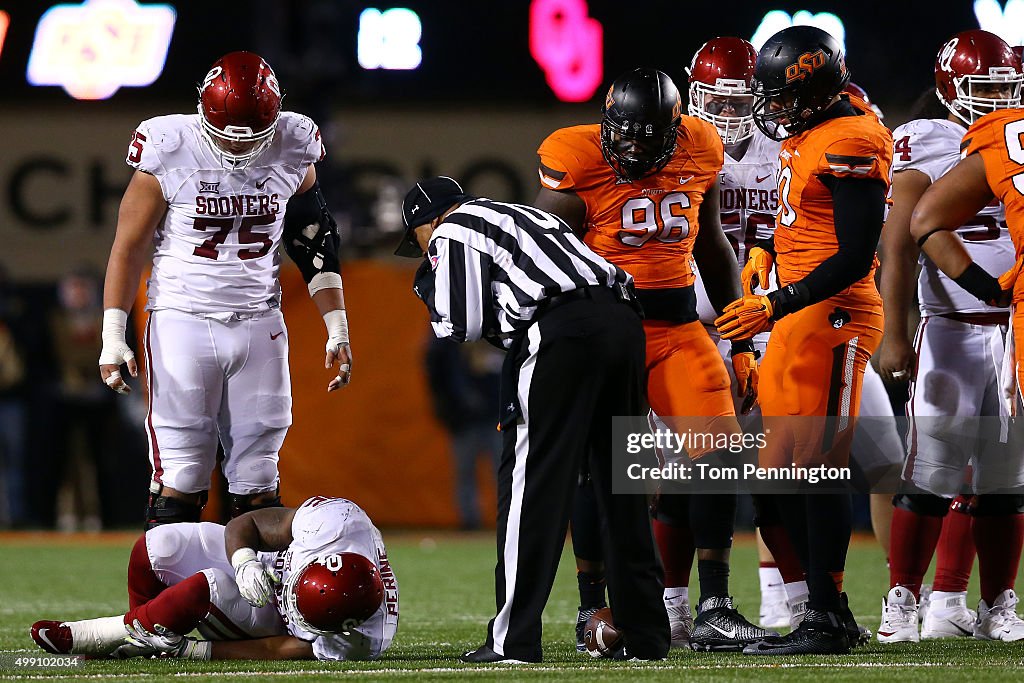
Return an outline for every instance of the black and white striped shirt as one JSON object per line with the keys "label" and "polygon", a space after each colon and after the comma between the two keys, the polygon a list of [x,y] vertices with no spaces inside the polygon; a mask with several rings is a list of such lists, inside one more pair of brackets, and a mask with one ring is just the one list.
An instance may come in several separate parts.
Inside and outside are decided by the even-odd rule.
{"label": "black and white striped shirt", "polygon": [[448,215],[431,235],[427,254],[434,275],[433,292],[426,299],[435,336],[460,342],[477,340],[486,335],[496,335],[508,346],[512,335],[528,327],[542,302],[558,294],[594,285],[611,287],[617,283],[631,283],[631,276],[592,251],[555,215],[532,207],[478,198],[465,203]]}

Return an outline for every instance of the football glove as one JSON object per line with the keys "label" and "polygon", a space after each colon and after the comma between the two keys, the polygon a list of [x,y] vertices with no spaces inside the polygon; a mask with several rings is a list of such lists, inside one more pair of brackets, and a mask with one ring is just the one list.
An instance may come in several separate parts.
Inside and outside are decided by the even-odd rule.
{"label": "football glove", "polygon": [[742,289],[744,294],[753,294],[756,287],[764,289],[769,285],[771,271],[774,266],[774,257],[772,253],[760,247],[752,247],[749,252],[748,259],[743,268],[741,274]]}
{"label": "football glove", "polygon": [[210,641],[199,640],[174,633],[159,624],[155,624],[152,632],[146,629],[136,618],[132,624],[125,624],[128,635],[127,639],[129,643],[143,650],[154,650],[161,657],[167,657],[198,660],[210,660],[212,652],[212,645]]}
{"label": "football glove", "polygon": [[730,303],[723,311],[723,315],[715,320],[715,325],[723,339],[738,340],[749,339],[757,334],[770,330],[773,324],[772,318],[774,313],[772,301],[766,296],[748,294]]}
{"label": "football glove", "polygon": [[737,382],[737,397],[744,398],[741,410],[741,414],[746,414],[752,409],[757,397],[758,383],[758,374],[757,355],[749,341],[747,342],[734,342],[731,354],[732,365]]}
{"label": "football glove", "polygon": [[236,582],[240,593],[245,600],[254,607],[262,607],[269,603],[275,590],[273,584],[279,581],[274,576],[268,572],[258,560],[255,551],[250,548],[241,548],[234,553],[231,560],[235,573]]}

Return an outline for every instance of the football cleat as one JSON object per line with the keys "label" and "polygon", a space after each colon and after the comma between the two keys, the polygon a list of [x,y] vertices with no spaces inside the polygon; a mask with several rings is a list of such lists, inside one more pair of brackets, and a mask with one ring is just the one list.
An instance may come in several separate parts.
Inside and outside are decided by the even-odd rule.
{"label": "football cleat", "polygon": [[972,637],[978,614],[966,606],[966,593],[945,593],[951,597],[933,596],[933,600],[922,622],[921,635],[922,640],[962,637]]}
{"label": "football cleat", "polygon": [[772,636],[743,648],[742,653],[752,655],[795,655],[818,654],[845,654],[850,652],[850,645],[843,619],[840,614],[808,608],[798,628],[784,636]]}
{"label": "football cleat", "polygon": [[740,651],[748,644],[773,636],[778,636],[777,632],[766,630],[749,622],[733,607],[732,598],[728,596],[712,596],[701,601],[690,638],[690,647],[696,651]]}
{"label": "football cleat", "polygon": [[666,610],[669,621],[671,633],[670,647],[675,648],[684,648],[690,646],[690,641],[694,628],[694,621],[689,603],[682,600],[679,604],[673,605],[666,604]]}
{"label": "football cleat", "polygon": [[849,606],[849,601],[848,596],[844,591],[840,595],[840,609],[839,614],[842,619],[847,630],[847,634],[851,647],[860,647],[868,644],[873,636],[872,632],[867,628],[858,624]]}
{"label": "football cleat", "polygon": [[918,604],[919,608],[918,615],[919,623],[923,623],[930,607],[930,601],[932,590],[931,584],[922,584],[919,593],[919,597]]}
{"label": "football cleat", "polygon": [[916,599],[911,591],[902,586],[894,586],[888,593],[882,604],[882,613],[881,622],[875,638],[881,643],[912,642],[920,642],[920,636],[918,629],[918,608]]}
{"label": "football cleat", "polygon": [[978,616],[974,629],[974,637],[983,640],[1018,641],[1024,639],[1024,622],[1017,614],[1015,610],[1018,599],[1013,589],[1007,589],[996,598],[991,607],[983,600],[979,603]]}
{"label": "football cleat", "polygon": [[579,607],[578,610],[577,619],[575,628],[576,642],[576,652],[586,652],[586,647],[584,637],[585,628],[588,621],[598,610],[604,608],[605,604],[600,606],[586,609]]}
{"label": "football cleat", "polygon": [[468,651],[459,657],[461,662],[469,664],[490,664],[494,663],[515,664],[522,664],[529,663],[524,660],[520,660],[506,657],[497,653],[491,648],[485,644],[472,651]]}
{"label": "football cleat", "polygon": [[767,629],[791,627],[792,615],[784,590],[778,591],[763,591],[759,614],[759,625]]}
{"label": "football cleat", "polygon": [[51,620],[36,621],[31,627],[30,634],[35,643],[46,652],[53,654],[72,654],[74,644],[71,630],[65,623]]}

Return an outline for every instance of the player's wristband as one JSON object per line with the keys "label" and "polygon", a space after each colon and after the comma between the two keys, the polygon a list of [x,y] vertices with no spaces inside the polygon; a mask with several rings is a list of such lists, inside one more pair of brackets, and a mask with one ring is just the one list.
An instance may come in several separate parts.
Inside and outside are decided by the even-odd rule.
{"label": "player's wristband", "polygon": [[733,357],[739,354],[746,353],[750,353],[755,354],[755,359],[758,355],[754,347],[752,340],[747,339],[745,340],[738,340],[731,343],[730,357]]}
{"label": "player's wristband", "polygon": [[115,344],[124,342],[128,315],[126,311],[116,308],[109,308],[104,310],[101,335],[104,342]]}
{"label": "player's wristband", "polygon": [[333,341],[345,344],[350,343],[347,316],[345,309],[336,309],[326,312],[323,316],[327,330],[329,339]]}
{"label": "player's wristband", "polygon": [[767,294],[773,308],[772,320],[778,320],[786,315],[793,313],[802,309],[810,303],[810,289],[801,282],[797,282]]}
{"label": "player's wristband", "polygon": [[234,552],[231,558],[231,565],[237,573],[240,567],[250,561],[256,561],[257,557],[256,553],[252,548],[244,547]]}
{"label": "player's wristband", "polygon": [[343,289],[343,283],[341,275],[337,273],[326,271],[328,272],[319,272],[311,278],[307,286],[308,291],[311,297],[319,291],[325,289]]}
{"label": "player's wristband", "polygon": [[1002,289],[997,278],[991,275],[975,262],[971,262],[964,272],[954,280],[959,286],[983,302],[997,301],[1002,296]]}

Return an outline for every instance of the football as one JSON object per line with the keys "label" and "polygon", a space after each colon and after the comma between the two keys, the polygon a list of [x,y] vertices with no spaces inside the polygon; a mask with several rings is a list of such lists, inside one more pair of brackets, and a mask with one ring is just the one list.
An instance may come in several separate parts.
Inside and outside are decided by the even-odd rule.
{"label": "football", "polygon": [[593,658],[612,658],[621,645],[622,634],[614,625],[610,608],[604,608],[597,611],[587,622],[584,633],[584,640],[587,651]]}

